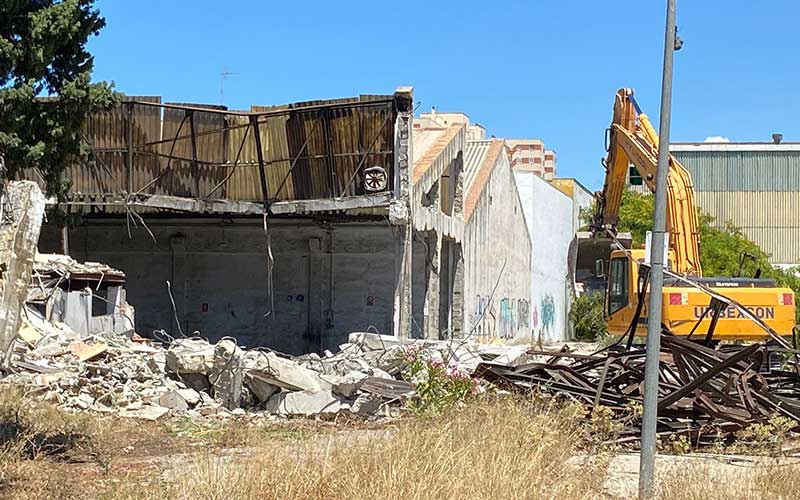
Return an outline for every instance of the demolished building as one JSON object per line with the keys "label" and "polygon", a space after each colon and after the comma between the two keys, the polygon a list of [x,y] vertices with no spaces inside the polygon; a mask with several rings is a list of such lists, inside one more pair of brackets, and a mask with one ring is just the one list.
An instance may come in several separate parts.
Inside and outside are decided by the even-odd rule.
{"label": "demolished building", "polygon": [[[506,280],[516,281],[518,255],[530,256],[527,239],[520,236],[521,246],[496,243],[511,224],[520,235],[525,231],[519,203],[499,203],[498,185],[514,198],[513,180],[491,180],[508,169],[507,163],[475,164],[478,182],[465,181],[466,122],[413,128],[412,88],[400,88],[393,94],[307,102],[237,111],[218,106],[161,102],[160,97],[126,97],[118,107],[92,115],[82,131],[94,161],[70,166],[66,174],[72,182],[66,200],[57,205],[67,215],[44,225],[39,247],[42,253],[64,253],[81,262],[103,262],[125,274],[127,301],[136,306],[136,332],[149,337],[156,331],[175,337],[197,333],[215,342],[230,335],[246,346],[265,346],[289,354],[331,351],[355,331],[374,331],[399,337],[442,339],[478,336],[489,342],[530,342],[527,292],[507,292]],[[498,280],[498,268],[477,288],[473,278],[498,262],[508,263]],[[477,317],[492,328],[475,327]],[[25,172],[27,179],[38,180],[37,172]],[[503,231],[488,232],[487,227],[506,227]]]}

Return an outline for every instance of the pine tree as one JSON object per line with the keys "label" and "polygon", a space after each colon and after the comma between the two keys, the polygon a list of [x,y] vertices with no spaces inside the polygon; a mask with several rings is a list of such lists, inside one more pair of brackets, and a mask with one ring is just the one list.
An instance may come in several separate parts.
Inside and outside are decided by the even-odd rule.
{"label": "pine tree", "polygon": [[71,163],[87,157],[88,153],[81,145],[80,128],[89,113],[112,106],[119,99],[111,84],[104,82],[91,83],[93,58],[86,48],[88,38],[99,33],[106,21],[94,7],[94,0],[2,0],[0,4],[0,154],[4,157],[7,171],[4,177],[13,179],[22,169],[33,168],[44,178],[48,193],[63,199],[69,186],[62,173]]}

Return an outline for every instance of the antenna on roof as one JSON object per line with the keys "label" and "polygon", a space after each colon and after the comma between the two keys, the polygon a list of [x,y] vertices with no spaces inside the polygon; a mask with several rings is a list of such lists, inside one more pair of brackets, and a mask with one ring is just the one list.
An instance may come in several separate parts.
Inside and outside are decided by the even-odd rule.
{"label": "antenna on roof", "polygon": [[224,83],[225,79],[235,75],[241,74],[237,72],[229,72],[224,69],[220,74],[220,103],[224,105]]}

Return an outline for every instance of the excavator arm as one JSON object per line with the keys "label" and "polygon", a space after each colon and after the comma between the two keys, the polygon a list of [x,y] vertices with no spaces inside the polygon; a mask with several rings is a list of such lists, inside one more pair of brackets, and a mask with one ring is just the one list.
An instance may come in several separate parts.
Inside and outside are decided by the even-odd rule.
{"label": "excavator arm", "polygon": [[[608,230],[615,234],[623,194],[625,190],[629,164],[633,164],[650,190],[654,193],[657,165],[658,135],[646,114],[642,113],[634,99],[632,89],[620,89],[616,95],[612,122],[608,134],[608,153],[604,162],[606,173],[603,191],[597,194],[596,210],[592,223],[592,231],[596,234],[604,233]],[[669,244],[674,253],[674,269],[681,274],[702,276],[699,249],[699,230],[698,217],[690,174],[673,156],[669,154],[669,168],[667,184],[667,230],[669,234]]]}

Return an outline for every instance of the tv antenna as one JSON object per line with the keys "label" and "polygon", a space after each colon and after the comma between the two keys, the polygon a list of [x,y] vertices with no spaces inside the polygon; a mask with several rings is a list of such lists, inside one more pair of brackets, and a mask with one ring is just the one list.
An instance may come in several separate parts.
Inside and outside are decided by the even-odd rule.
{"label": "tv antenna", "polygon": [[224,70],[220,74],[220,102],[224,105],[224,82],[226,79],[236,75],[241,74],[237,72],[231,72]]}

